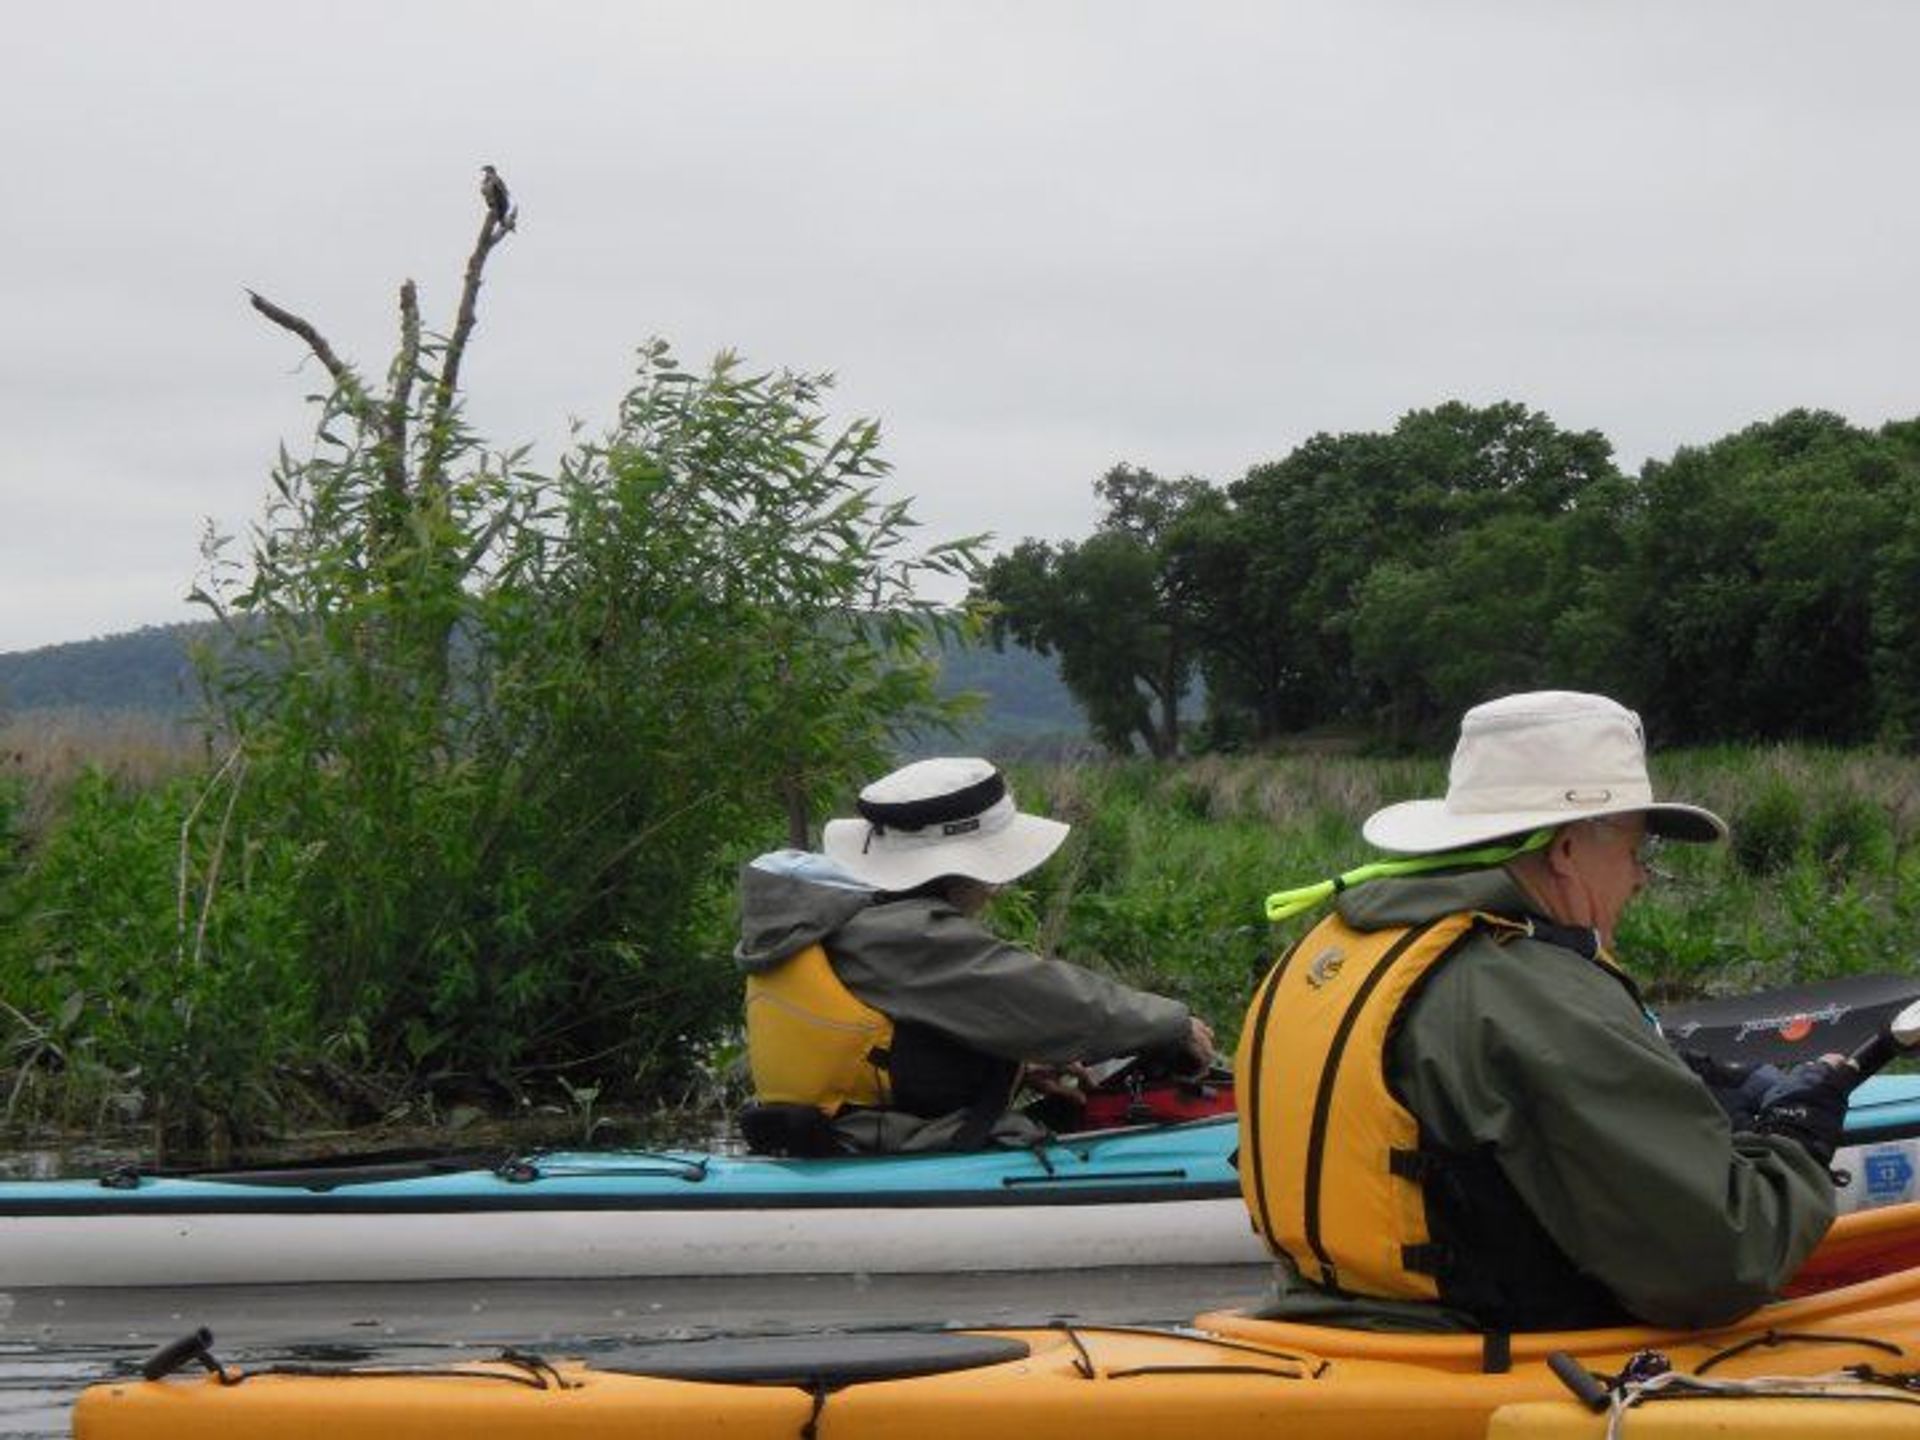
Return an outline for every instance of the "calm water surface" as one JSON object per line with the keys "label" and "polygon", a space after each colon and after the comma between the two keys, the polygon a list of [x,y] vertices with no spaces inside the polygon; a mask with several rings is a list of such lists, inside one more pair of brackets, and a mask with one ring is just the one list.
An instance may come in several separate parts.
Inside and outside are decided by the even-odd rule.
{"label": "calm water surface", "polygon": [[1263,1266],[912,1276],[790,1276],[746,1278],[189,1287],[128,1290],[0,1290],[0,1437],[66,1436],[73,1399],[89,1382],[132,1374],[149,1352],[201,1324],[212,1328],[219,1358],[244,1365],[279,1361],[416,1363],[430,1359],[487,1357],[509,1345],[555,1355],[587,1355],[637,1340],[804,1333],[910,1326],[1045,1324],[1058,1319],[1114,1323],[1180,1323],[1202,1310],[1251,1304],[1262,1290]]}

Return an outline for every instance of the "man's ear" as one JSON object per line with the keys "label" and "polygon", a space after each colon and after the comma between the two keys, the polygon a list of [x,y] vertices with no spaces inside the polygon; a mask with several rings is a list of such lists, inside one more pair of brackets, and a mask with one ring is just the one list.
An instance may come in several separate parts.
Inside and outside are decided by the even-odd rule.
{"label": "man's ear", "polygon": [[1557,876],[1564,876],[1576,868],[1572,852],[1576,846],[1575,827],[1568,824],[1557,830],[1542,853],[1551,872]]}

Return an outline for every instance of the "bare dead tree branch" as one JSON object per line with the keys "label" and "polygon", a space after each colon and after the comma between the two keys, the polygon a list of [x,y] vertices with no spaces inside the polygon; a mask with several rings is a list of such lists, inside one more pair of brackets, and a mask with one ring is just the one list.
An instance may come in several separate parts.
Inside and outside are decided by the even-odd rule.
{"label": "bare dead tree branch", "polygon": [[421,334],[417,292],[414,281],[407,279],[400,288],[401,347],[390,372],[384,431],[387,452],[383,464],[384,482],[391,502],[397,509],[405,503],[407,496],[407,424],[412,386],[417,368]]}
{"label": "bare dead tree branch", "polygon": [[447,344],[428,414],[428,445],[419,476],[422,491],[441,485],[446,454],[451,442],[451,410],[458,387],[459,371],[466,345],[477,320],[477,299],[488,254],[517,224],[517,206],[502,218],[489,206],[485,211],[476,244],[468,260],[455,326]]}
{"label": "bare dead tree branch", "polygon": [[484,557],[511,517],[510,512],[503,508],[496,514],[468,548],[460,561],[458,573],[464,576],[472,573]]}
{"label": "bare dead tree branch", "polygon": [[261,296],[257,292],[247,290],[253,308],[275,324],[303,339],[332,377],[338,389],[344,393],[360,413],[365,414],[371,407],[364,388],[356,374],[337,355],[326,340],[311,323]]}

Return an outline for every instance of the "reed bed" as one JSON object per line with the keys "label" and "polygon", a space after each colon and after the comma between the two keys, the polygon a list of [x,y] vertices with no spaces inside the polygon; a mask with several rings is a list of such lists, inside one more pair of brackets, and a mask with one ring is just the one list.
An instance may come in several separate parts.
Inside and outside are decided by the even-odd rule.
{"label": "reed bed", "polygon": [[62,812],[64,798],[84,771],[95,770],[131,787],[146,789],[202,768],[208,748],[202,729],[186,721],[144,711],[108,711],[74,708],[20,710],[0,717],[0,786],[10,797],[15,827],[30,838],[44,833],[48,824]]}
{"label": "reed bed", "polygon": [[[1022,796],[1077,825],[1062,860],[1035,876],[1032,890],[1010,907],[1014,921],[1067,957],[1109,966],[1133,980],[1185,995],[1230,1038],[1254,983],[1280,948],[1314,921],[1312,914],[1273,928],[1263,920],[1267,893],[1333,876],[1374,857],[1358,836],[1365,815],[1392,801],[1444,792],[1445,761],[1308,752],[1256,757],[1208,757],[1176,765],[1110,764],[1037,769],[1023,776]],[[1890,751],[1773,746],[1670,752],[1654,758],[1659,791],[1706,805],[1730,820],[1734,839],[1722,847],[1667,846],[1659,856],[1656,879],[1623,921],[1618,949],[1655,999],[1669,1001],[1851,974],[1911,970],[1920,897],[1920,759]]]}

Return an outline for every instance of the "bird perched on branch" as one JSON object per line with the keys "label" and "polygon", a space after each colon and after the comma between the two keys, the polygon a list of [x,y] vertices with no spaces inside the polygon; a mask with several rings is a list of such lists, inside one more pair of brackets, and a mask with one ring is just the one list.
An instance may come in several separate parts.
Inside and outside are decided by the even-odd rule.
{"label": "bird perched on branch", "polygon": [[481,194],[495,223],[504,229],[512,229],[514,225],[514,214],[507,185],[491,164],[482,166]]}

